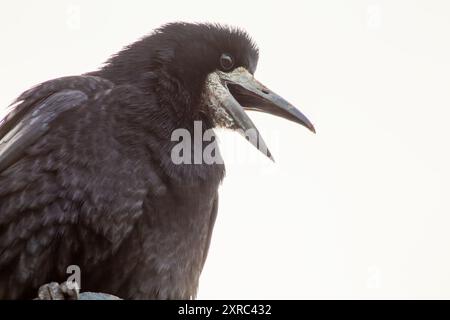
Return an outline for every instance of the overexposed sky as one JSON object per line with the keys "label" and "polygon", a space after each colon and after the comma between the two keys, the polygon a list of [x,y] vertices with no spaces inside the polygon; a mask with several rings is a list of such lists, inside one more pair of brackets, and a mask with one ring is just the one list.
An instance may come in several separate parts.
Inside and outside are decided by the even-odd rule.
{"label": "overexposed sky", "polygon": [[5,107],[20,93],[36,83],[52,78],[95,70],[111,54],[164,23],[181,20],[220,22],[243,27],[254,37],[262,52],[255,77],[302,110],[316,126],[317,134],[313,135],[300,126],[272,116],[252,113],[252,117],[276,159],[275,165],[264,158],[238,135],[226,132],[220,134],[227,168],[227,176],[221,188],[219,214],[208,259],[200,283],[199,298],[450,298],[450,127],[450,2],[434,0],[256,1],[15,1],[2,1],[0,9],[0,107]]}

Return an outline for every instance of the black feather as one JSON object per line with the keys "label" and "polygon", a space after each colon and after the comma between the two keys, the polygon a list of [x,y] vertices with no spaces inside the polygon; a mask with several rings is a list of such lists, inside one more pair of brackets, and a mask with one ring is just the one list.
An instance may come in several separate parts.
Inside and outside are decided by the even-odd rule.
{"label": "black feather", "polygon": [[23,93],[8,116],[0,124],[0,298],[33,298],[39,286],[47,282],[65,280],[67,267],[72,264],[80,265],[82,272],[82,290],[108,293],[127,299],[161,298],[195,298],[199,278],[206,256],[217,211],[217,189],[224,175],[224,165],[174,165],[169,156],[174,143],[169,138],[175,128],[184,128],[192,132],[194,120],[202,121],[204,131],[214,126],[211,116],[201,112],[200,99],[206,75],[217,68],[218,57],[224,52],[232,53],[238,63],[254,73],[258,57],[258,50],[247,34],[237,29],[211,24],[192,24],[176,23],[165,26],[113,56],[101,70],[84,75],[61,78],[45,82]]}

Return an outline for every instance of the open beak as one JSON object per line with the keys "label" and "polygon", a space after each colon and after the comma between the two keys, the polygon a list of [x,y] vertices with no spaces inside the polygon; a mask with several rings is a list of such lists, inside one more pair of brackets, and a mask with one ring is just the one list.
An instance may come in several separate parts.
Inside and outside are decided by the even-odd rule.
{"label": "open beak", "polygon": [[224,109],[232,119],[234,129],[236,129],[259,150],[272,160],[274,160],[261,136],[253,123],[244,110],[252,110],[267,113],[284,118],[303,125],[311,131],[315,133],[315,129],[311,122],[297,109],[288,102],[278,95],[270,90],[259,82],[242,66],[228,73],[217,71],[211,74],[208,79],[208,87],[220,106]]}

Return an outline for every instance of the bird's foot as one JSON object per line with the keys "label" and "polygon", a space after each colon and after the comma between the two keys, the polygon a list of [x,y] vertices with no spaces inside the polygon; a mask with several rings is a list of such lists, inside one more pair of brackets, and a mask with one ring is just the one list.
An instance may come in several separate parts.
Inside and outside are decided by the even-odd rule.
{"label": "bird's foot", "polygon": [[56,282],[52,282],[41,286],[38,290],[38,296],[35,300],[79,300],[79,289],[75,282],[64,282],[60,284]]}

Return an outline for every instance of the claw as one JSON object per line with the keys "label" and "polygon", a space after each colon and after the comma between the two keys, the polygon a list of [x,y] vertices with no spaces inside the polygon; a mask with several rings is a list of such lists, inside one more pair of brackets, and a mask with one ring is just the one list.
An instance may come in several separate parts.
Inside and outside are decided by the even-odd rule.
{"label": "claw", "polygon": [[38,298],[35,300],[79,300],[79,290],[77,286],[72,282],[66,282],[59,284],[56,282],[52,282],[41,286],[38,290]]}

